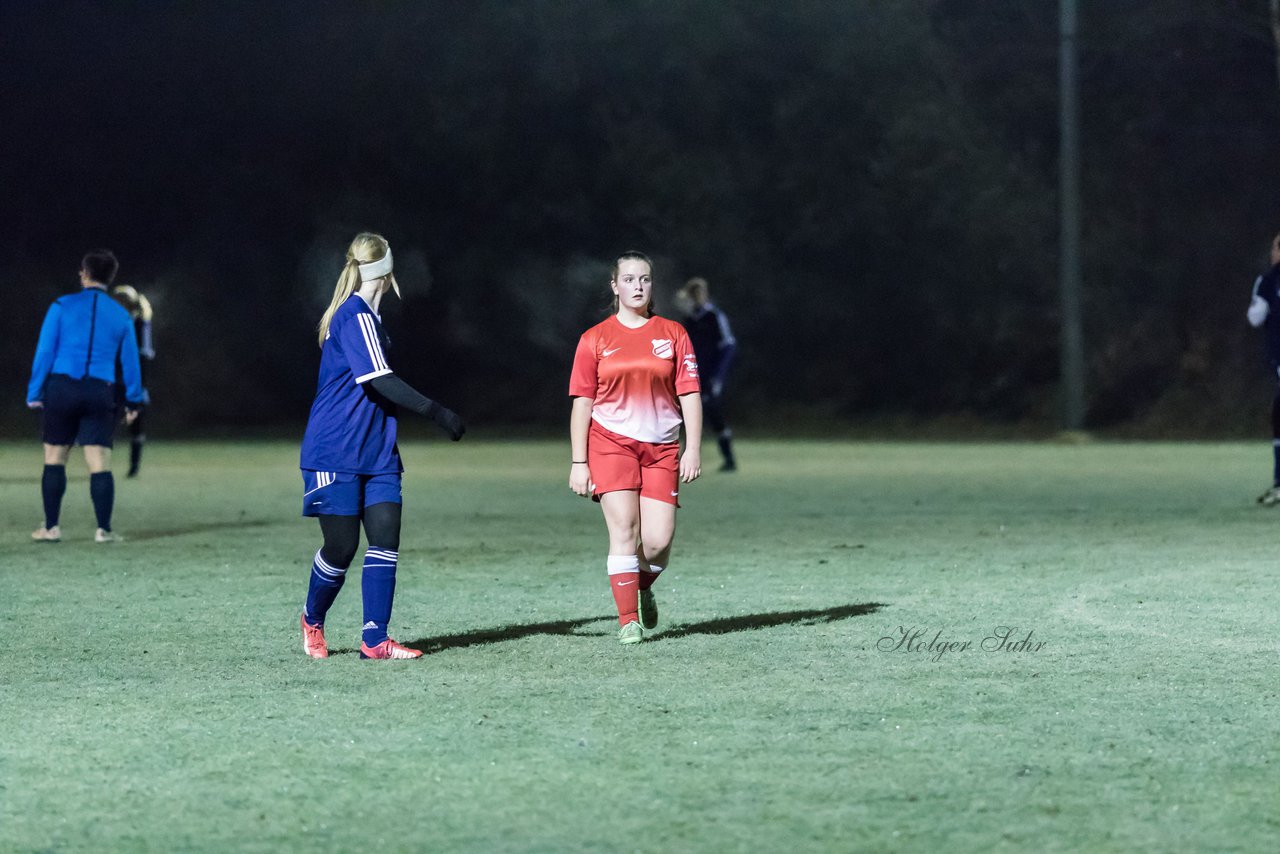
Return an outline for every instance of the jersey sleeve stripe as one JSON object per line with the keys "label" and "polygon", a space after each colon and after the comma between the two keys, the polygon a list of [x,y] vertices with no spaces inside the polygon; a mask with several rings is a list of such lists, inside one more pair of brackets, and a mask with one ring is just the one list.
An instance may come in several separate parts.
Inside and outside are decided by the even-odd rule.
{"label": "jersey sleeve stripe", "polygon": [[393,373],[388,367],[380,370],[374,371],[355,378],[355,382],[358,384],[362,384],[374,378]]}
{"label": "jersey sleeve stripe", "polygon": [[387,371],[389,369],[381,348],[373,318],[367,314],[362,313],[357,315],[373,367],[377,370]]}

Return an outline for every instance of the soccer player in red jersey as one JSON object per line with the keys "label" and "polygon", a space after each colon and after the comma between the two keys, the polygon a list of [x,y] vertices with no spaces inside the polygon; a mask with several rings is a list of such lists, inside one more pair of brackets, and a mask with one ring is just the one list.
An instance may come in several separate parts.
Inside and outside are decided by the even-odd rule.
{"label": "soccer player in red jersey", "polygon": [[[608,574],[620,621],[619,642],[630,645],[643,640],[643,629],[656,627],[658,616],[652,586],[669,561],[674,533],[680,483],[690,483],[700,475],[702,412],[697,361],[685,329],[678,323],[652,314],[652,262],[640,252],[627,252],[617,259],[612,269],[611,288],[615,296],[615,313],[580,336],[568,389],[572,399],[570,488],[581,497],[590,496],[601,504],[609,535]],[[685,451],[680,453],[680,430],[684,423]]]}

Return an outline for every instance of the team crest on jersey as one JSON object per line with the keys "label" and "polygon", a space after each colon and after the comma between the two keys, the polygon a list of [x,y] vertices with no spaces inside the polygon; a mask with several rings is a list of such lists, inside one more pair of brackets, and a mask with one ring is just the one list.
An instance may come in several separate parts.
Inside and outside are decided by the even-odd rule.
{"label": "team crest on jersey", "polygon": [[670,339],[651,339],[654,355],[660,358],[669,359],[673,357],[674,353],[673,344]]}

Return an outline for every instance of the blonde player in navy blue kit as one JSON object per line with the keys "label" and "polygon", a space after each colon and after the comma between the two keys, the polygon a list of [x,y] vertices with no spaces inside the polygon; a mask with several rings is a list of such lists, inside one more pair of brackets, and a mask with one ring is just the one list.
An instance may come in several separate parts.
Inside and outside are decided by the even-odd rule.
{"label": "blonde player in navy blue kit", "polygon": [[380,301],[389,289],[398,292],[390,247],[381,235],[361,232],[353,241],[331,303],[319,323],[319,339],[322,350],[318,386],[302,445],[301,464],[304,486],[303,515],[317,517],[325,541],[312,563],[308,593],[301,620],[304,653],[316,659],[329,657],[324,632],[324,618],[339,592],[359,544],[359,530],[363,523],[368,544],[362,569],[363,623],[360,658],[405,659],[421,657],[421,652],[393,641],[388,634],[395,584],[401,522],[401,461],[397,446],[397,410],[404,407],[432,419],[456,442],[466,430],[457,414],[418,393],[392,372],[385,358],[389,343],[379,316]]}

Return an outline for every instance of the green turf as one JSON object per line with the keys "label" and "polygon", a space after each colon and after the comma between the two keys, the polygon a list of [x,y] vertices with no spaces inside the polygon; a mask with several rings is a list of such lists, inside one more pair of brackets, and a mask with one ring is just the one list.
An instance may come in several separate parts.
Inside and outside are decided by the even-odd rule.
{"label": "green turf", "polygon": [[[435,442],[407,446],[406,511],[393,636],[430,651],[420,662],[360,662],[358,570],[327,621],[334,658],[305,659],[296,625],[318,526],[298,517],[300,483],[292,444],[154,444],[140,480],[118,482],[117,528],[128,542],[96,547],[83,464],[72,464],[61,545],[33,545],[27,537],[39,520],[38,446],[0,447],[0,850],[945,851],[1273,851],[1280,836],[1280,705],[1277,680],[1280,513],[1252,503],[1270,471],[1264,445],[941,445],[742,442],[739,474],[710,474],[684,491],[675,559],[657,587],[662,623],[644,644],[620,648],[603,566],[606,541],[599,510],[567,490],[567,443],[488,443],[469,439],[457,446]],[[980,648],[1003,625],[1040,648],[993,652]],[[890,649],[902,630],[916,632],[934,651]]]}

